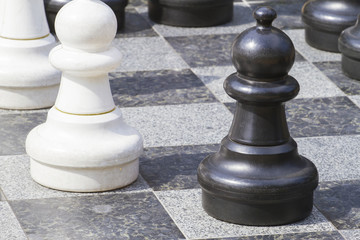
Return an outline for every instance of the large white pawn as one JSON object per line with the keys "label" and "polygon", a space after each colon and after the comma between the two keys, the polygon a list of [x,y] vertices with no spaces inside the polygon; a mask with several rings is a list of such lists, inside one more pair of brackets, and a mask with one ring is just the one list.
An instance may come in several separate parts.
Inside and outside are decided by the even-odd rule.
{"label": "large white pawn", "polygon": [[13,109],[34,109],[48,107],[52,106],[55,101],[59,86],[60,78],[60,72],[51,66],[48,60],[48,55],[50,51],[56,44],[55,38],[50,34],[46,19],[43,0],[1,0],[0,5],[0,108]]}
{"label": "large white pawn", "polygon": [[53,66],[63,71],[59,93],[54,107],[50,109],[46,122],[33,129],[29,134],[26,141],[26,148],[31,164],[30,171],[34,180],[42,185],[56,189],[68,191],[83,192],[104,191],[123,187],[135,181],[138,175],[139,163],[138,159],[142,152],[143,144],[141,135],[133,128],[124,123],[120,110],[114,105],[109,83],[108,72],[114,69],[120,64],[121,56],[118,50],[110,45],[115,36],[117,27],[116,18],[112,10],[105,4],[98,0],[75,0],[65,5],[59,12],[55,21],[55,28],[58,37],[62,44],[54,48],[50,53],[50,61]]}

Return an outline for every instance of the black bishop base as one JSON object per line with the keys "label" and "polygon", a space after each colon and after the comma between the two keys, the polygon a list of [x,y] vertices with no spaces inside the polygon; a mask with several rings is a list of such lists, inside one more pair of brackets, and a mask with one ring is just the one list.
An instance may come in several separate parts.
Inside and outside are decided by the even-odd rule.
{"label": "black bishop base", "polygon": [[148,10],[149,18],[154,22],[167,25],[187,27],[205,27],[223,24],[232,20],[233,14],[233,0],[161,0],[163,1],[155,0],[148,0]]}
{"label": "black bishop base", "polygon": [[313,192],[318,184],[318,171],[312,162],[298,154],[296,142],[290,137],[286,120],[284,103],[297,95],[299,90],[298,82],[292,77],[287,74],[294,61],[295,50],[291,40],[280,30],[271,26],[271,22],[276,16],[275,10],[263,7],[256,10],[254,15],[258,22],[257,26],[246,30],[235,39],[232,51],[233,61],[237,71],[226,79],[224,83],[225,91],[233,98],[237,100],[236,110],[231,128],[228,135],[222,140],[220,150],[216,153],[209,156],[200,163],[198,170],[198,180],[203,190],[202,199],[203,207],[208,214],[218,219],[230,222],[247,225],[279,225],[298,221],[310,215],[313,204]]}

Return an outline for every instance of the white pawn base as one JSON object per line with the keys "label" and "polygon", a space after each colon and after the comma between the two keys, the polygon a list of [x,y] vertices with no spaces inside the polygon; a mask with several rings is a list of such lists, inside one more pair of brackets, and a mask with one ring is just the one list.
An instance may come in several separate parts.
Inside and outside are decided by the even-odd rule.
{"label": "white pawn base", "polygon": [[54,107],[49,111],[47,121],[32,130],[29,134],[26,141],[26,147],[31,163],[30,171],[33,178],[38,183],[47,187],[59,190],[77,192],[92,192],[105,191],[120,188],[130,184],[137,179],[139,168],[139,163],[138,159],[142,152],[142,138],[136,130],[123,122],[120,110],[116,109],[112,112],[99,115],[73,115],[61,112]]}
{"label": "white pawn base", "polygon": [[1,67],[0,76],[0,108],[11,109],[38,109],[53,106],[55,102],[60,82],[60,72],[51,66],[48,60],[48,56],[50,51],[56,44],[54,37],[50,35],[44,38],[32,40],[19,40],[0,38],[0,63]]}

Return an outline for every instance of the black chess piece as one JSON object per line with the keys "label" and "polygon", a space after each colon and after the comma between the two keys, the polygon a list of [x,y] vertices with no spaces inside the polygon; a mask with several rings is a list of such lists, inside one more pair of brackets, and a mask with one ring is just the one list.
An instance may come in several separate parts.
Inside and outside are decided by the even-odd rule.
{"label": "black chess piece", "polygon": [[148,13],[151,20],[157,23],[168,25],[187,27],[205,27],[223,24],[232,20],[233,14],[233,0],[148,0]]}
{"label": "black chess piece", "polygon": [[343,31],[340,36],[338,42],[338,47],[342,55],[342,70],[344,74],[354,79],[360,80],[360,22],[360,13],[358,19],[355,25],[348,28]]}
{"label": "black chess piece", "polygon": [[280,30],[270,25],[276,17],[276,12],[270,7],[260,7],[252,14],[257,21],[257,26],[246,30],[237,37],[232,46],[232,59],[237,71],[225,80],[224,87],[228,95],[237,100],[233,122],[228,135],[222,141],[218,152],[205,158],[200,164],[198,170],[198,180],[202,188],[202,206],[208,214],[218,219],[230,222],[247,225],[279,225],[293,222],[305,218],[311,213],[313,204],[313,192],[318,184],[318,171],[312,162],[298,154],[296,143],[290,136],[286,120],[284,103],[297,95],[299,91],[299,84],[293,77],[287,75],[294,62],[295,52],[293,44],[289,37]]}
{"label": "black chess piece", "polygon": [[[59,10],[67,3],[71,2],[73,0],[44,0],[45,9],[46,13],[47,19],[51,33],[55,33],[54,25],[56,16]],[[118,32],[124,27],[125,21],[125,8],[128,4],[128,0],[100,0],[102,1],[108,5],[113,11],[115,13],[118,25],[117,32]]]}
{"label": "black chess piece", "polygon": [[302,19],[305,24],[305,39],[308,44],[313,47],[321,50],[333,52],[339,52],[338,47],[338,38],[343,30],[355,24],[358,13],[360,13],[360,1],[356,0],[309,0],[304,5],[302,9]]}

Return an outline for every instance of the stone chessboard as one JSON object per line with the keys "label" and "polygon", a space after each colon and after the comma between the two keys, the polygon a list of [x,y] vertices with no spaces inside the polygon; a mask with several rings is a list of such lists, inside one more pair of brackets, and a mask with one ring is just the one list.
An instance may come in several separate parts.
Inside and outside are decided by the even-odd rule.
{"label": "stone chessboard", "polygon": [[[293,239],[360,239],[360,81],[351,80],[341,73],[341,54],[328,53],[311,48],[304,42],[304,29],[300,13],[304,0],[236,1],[233,21],[225,25],[206,28],[180,28],[155,24],[148,19],[146,1],[130,0],[126,10],[126,29],[116,37],[114,43],[123,54],[122,64],[110,75],[112,91],[115,102],[121,108],[125,121],[140,131],[145,139],[145,149],[140,161],[140,175],[137,181],[128,187],[114,191],[88,194],[62,192],[43,187],[32,181],[29,171],[29,158],[26,154],[24,146],[27,133],[36,126],[45,121],[48,109],[29,111],[0,110],[0,239],[49,239],[53,240],[76,239],[209,239],[248,240]],[[289,225],[270,227],[256,227],[236,225],[219,221],[207,215],[201,207],[201,190],[196,177],[197,166],[204,157],[218,150],[220,141],[228,132],[232,119],[235,102],[225,94],[222,85],[225,78],[235,71],[230,58],[231,43],[238,34],[247,28],[256,25],[251,11],[259,5],[270,5],[279,13],[274,25],[284,30],[293,41],[297,51],[296,60],[290,74],[300,82],[301,90],[298,96],[286,104],[288,124],[291,134],[297,141],[300,153],[313,161],[318,168],[320,179],[319,186],[315,193],[313,213],[306,220]]]}

